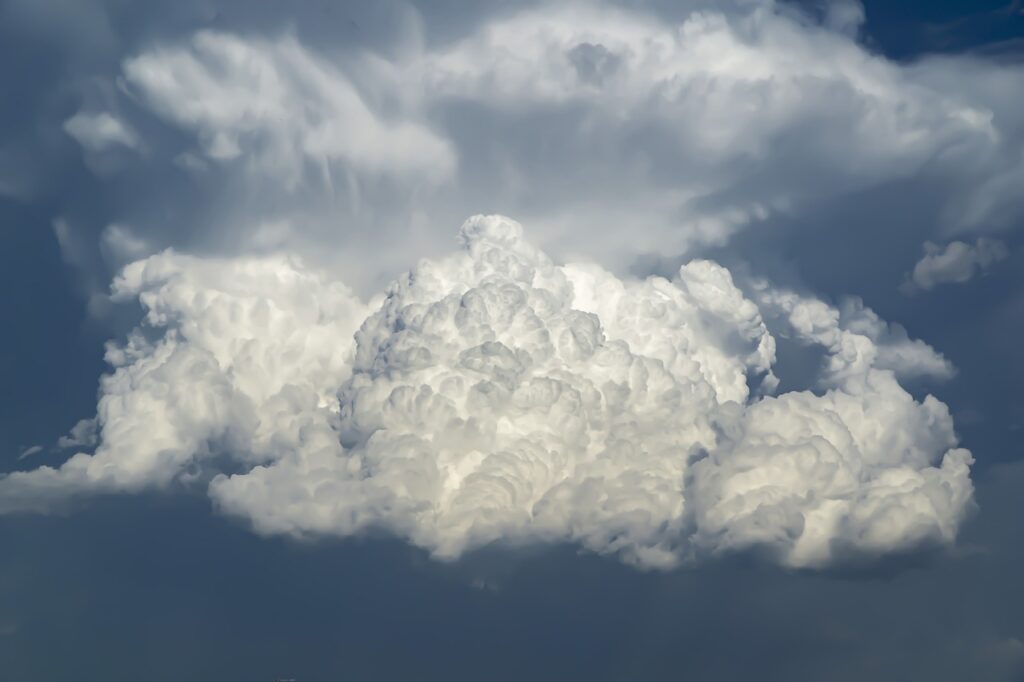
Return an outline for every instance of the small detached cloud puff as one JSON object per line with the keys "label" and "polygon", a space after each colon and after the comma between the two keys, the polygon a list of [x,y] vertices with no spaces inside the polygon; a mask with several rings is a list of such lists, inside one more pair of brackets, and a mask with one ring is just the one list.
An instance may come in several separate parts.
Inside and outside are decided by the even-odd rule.
{"label": "small detached cloud puff", "polygon": [[973,245],[960,241],[954,241],[943,246],[930,242],[924,243],[924,255],[917,263],[901,287],[901,291],[908,295],[932,289],[941,284],[948,283],[966,283],[977,274],[985,272],[996,263],[1006,258],[1009,252],[1005,244],[1001,241],[980,236]]}

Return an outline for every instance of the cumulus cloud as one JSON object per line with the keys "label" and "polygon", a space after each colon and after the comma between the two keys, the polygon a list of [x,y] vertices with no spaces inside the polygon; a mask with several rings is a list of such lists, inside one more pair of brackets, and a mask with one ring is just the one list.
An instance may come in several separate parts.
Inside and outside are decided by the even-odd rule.
{"label": "cumulus cloud", "polygon": [[960,241],[954,241],[943,246],[927,241],[924,246],[924,255],[911,272],[903,286],[903,292],[910,293],[921,290],[929,290],[940,284],[947,283],[965,283],[1008,255],[1008,249],[1002,241],[981,237],[973,245]]}
{"label": "cumulus cloud", "polygon": [[883,321],[874,311],[865,307],[860,299],[850,298],[843,301],[839,308],[839,323],[843,329],[869,338],[876,347],[874,362],[876,367],[890,370],[904,378],[928,377],[941,380],[951,378],[955,373],[955,368],[949,360],[926,343],[918,339],[911,339],[903,325]]}
{"label": "cumulus cloud", "polygon": [[[861,2],[835,0],[813,17],[777,3],[694,3],[666,12],[596,2],[532,5],[498,13],[479,12],[440,31],[428,18],[412,18],[402,48],[390,51],[370,38],[339,48],[302,29],[280,32],[228,26],[137,42],[97,94],[63,126],[90,153],[122,147],[148,151],[123,160],[145,174],[110,177],[116,214],[88,222],[71,216],[54,226],[65,258],[101,302],[99,270],[122,269],[113,286],[114,300],[139,300],[147,318],[125,341],[109,344],[97,411],[58,443],[75,451],[63,466],[12,473],[0,479],[0,510],[44,509],[76,495],[205,485],[218,510],[249,520],[258,532],[337,537],[382,529],[448,559],[489,543],[569,542],[646,567],[667,567],[721,552],[760,550],[789,566],[824,566],[856,553],[874,555],[952,541],[971,498],[970,453],[958,447],[949,412],[935,397],[914,398],[900,382],[953,376],[950,360],[850,297],[837,305],[693,258],[669,279],[623,277],[636,255],[654,251],[670,257],[726,242],[743,229],[879,186],[911,179],[937,191],[935,239],[1008,221],[1018,214],[1021,70],[979,58],[923,58],[907,65],[890,61],[856,42],[865,17]],[[918,289],[966,279],[1000,258],[1000,244],[985,239],[928,248],[910,279]],[[774,344],[781,335],[823,364],[814,383],[780,395]],[[451,235],[437,230],[483,208],[524,216],[535,228],[533,244],[510,219],[476,217],[462,228],[463,251],[443,256]],[[428,257],[381,295],[363,301],[347,285],[366,293],[422,255]],[[130,111],[133,129],[115,111]]]}
{"label": "cumulus cloud", "polygon": [[[918,402],[898,382],[906,374],[948,374],[949,366],[940,355],[854,301],[841,310],[814,298],[755,280],[741,289],[728,270],[708,260],[691,260],[673,278],[623,279],[591,263],[558,265],[526,239],[518,222],[498,216],[475,216],[461,227],[462,251],[422,262],[365,305],[346,286],[288,256],[206,260],[167,252],[130,264],[113,284],[115,298],[140,300],[146,324],[106,352],[114,371],[103,379],[95,423],[99,441],[93,453],[79,452],[61,466],[8,474],[0,480],[0,510],[40,509],[77,494],[205,484],[220,511],[248,519],[259,533],[338,537],[382,529],[448,560],[486,544],[568,542],[645,567],[665,568],[723,552],[760,549],[787,566],[823,567],[852,554],[874,555],[953,541],[972,496],[969,452],[959,448],[948,409],[931,395]],[[820,382],[814,389],[775,395],[775,340],[768,321],[789,336],[825,352]]]}
{"label": "cumulus cloud", "polygon": [[233,260],[198,259],[168,251],[128,265],[112,285],[114,300],[137,299],[146,310],[145,325],[135,330],[123,344],[108,344],[106,358],[114,371],[102,378],[96,418],[80,422],[60,444],[63,448],[96,445],[94,453],[77,452],[57,470],[45,467],[31,472],[9,474],[1,481],[0,509],[44,509],[60,499],[80,493],[160,488],[203,475],[204,458],[230,453],[248,464],[271,459],[306,429],[327,418],[334,392],[350,371],[353,332],[366,313],[364,307],[348,288],[304,267],[296,259],[280,256]]}

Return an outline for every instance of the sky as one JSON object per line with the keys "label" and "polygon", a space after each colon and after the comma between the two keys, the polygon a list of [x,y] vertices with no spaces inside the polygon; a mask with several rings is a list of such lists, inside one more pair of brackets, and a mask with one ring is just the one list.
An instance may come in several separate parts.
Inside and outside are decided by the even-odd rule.
{"label": "sky", "polygon": [[1024,591],[1020,586],[1023,453],[1024,215],[1024,7],[1019,3],[813,0],[306,2],[0,0],[0,390],[0,680],[626,680],[1024,680]]}

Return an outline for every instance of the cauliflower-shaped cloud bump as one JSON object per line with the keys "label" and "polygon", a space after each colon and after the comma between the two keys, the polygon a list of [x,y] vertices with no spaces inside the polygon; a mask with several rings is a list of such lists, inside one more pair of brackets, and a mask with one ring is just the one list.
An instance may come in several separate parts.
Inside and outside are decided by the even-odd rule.
{"label": "cauliflower-shaped cloud bump", "polygon": [[[501,216],[476,216],[462,227],[464,252],[437,262],[424,262],[392,286],[383,305],[359,329],[352,377],[339,388],[338,443],[325,437],[322,450],[296,453],[272,465],[214,481],[212,495],[225,510],[250,517],[263,532],[350,533],[381,526],[446,559],[490,542],[568,541],[645,566],[668,567],[703,552],[765,545],[787,565],[822,565],[830,562],[834,545],[870,552],[890,551],[926,540],[951,540],[971,493],[967,451],[952,450],[939,469],[932,466],[955,443],[948,411],[932,397],[919,405],[897,383],[891,371],[859,367],[862,380],[817,396],[808,392],[751,400],[747,377],[760,375],[770,387],[774,345],[756,305],[742,295],[726,269],[704,260],[685,265],[676,280],[624,281],[594,266],[557,266],[523,239],[521,225]],[[871,339],[835,329],[831,337],[872,346]]]}
{"label": "cauliflower-shaped cloud bump", "polygon": [[[165,254],[130,266],[116,286],[123,295],[139,295],[152,326],[168,329],[163,341],[111,351],[119,370],[104,384],[97,455],[78,454],[63,467],[19,473],[0,480],[2,508],[25,507],[26,491],[100,488],[133,489],[188,477],[187,462],[210,462],[215,450],[233,456],[235,473],[214,475],[208,489],[219,510],[249,519],[260,533],[346,536],[374,529],[396,534],[446,560],[489,543],[570,542],[644,567],[667,568],[714,553],[758,548],[789,566],[825,566],[851,554],[873,555],[952,541],[972,496],[969,452],[958,448],[947,407],[931,396],[919,403],[897,383],[901,372],[948,374],[949,364],[927,345],[894,332],[859,303],[843,313],[822,302],[755,282],[746,296],[726,269],[709,261],[690,261],[674,278],[622,279],[591,264],[558,265],[524,239],[521,225],[501,216],[475,216],[462,225],[460,253],[420,264],[393,284],[352,336],[359,303],[344,304],[347,290],[303,271],[296,261],[227,267]],[[773,395],[775,342],[764,320],[777,320],[791,337],[825,349],[821,391]],[[162,406],[167,396],[192,396],[210,409],[114,410],[112,404]],[[131,451],[153,419],[171,449]]]}

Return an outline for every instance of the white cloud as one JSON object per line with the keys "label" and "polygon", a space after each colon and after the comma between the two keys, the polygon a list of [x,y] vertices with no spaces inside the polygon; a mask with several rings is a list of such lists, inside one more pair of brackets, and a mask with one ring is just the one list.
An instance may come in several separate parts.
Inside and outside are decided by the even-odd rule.
{"label": "white cloud", "polygon": [[[950,543],[971,500],[970,453],[958,448],[948,409],[931,395],[919,403],[897,383],[900,374],[948,371],[942,357],[853,302],[842,312],[815,299],[757,282],[744,295],[726,268],[698,259],[683,266],[675,279],[623,279],[588,263],[558,266],[523,238],[520,225],[506,218],[476,216],[462,226],[463,251],[421,263],[366,307],[342,285],[286,256],[209,260],[167,252],[129,265],[113,285],[116,297],[140,299],[148,325],[107,350],[114,372],[103,379],[97,417],[100,440],[94,454],[78,453],[57,470],[45,467],[0,478],[0,510],[43,508],[67,496],[99,491],[129,491],[209,480],[209,493],[220,510],[249,519],[259,532],[308,536],[356,534],[371,528],[385,529],[445,559],[488,543],[569,542],[646,567],[668,567],[709,554],[760,547],[788,566],[823,566],[853,554],[904,551],[923,543]],[[787,334],[824,349],[827,359],[819,393],[760,394],[773,388],[774,339],[765,323],[780,319]]]}
{"label": "white cloud", "polygon": [[64,130],[86,149],[95,152],[99,152],[118,145],[131,149],[139,149],[140,143],[138,135],[130,126],[107,112],[101,112],[93,113],[81,111],[64,122]]}
{"label": "white cloud", "polygon": [[[468,36],[394,68],[403,92],[413,92],[446,112],[472,102],[494,120],[486,145],[501,151],[492,155],[513,166],[528,211],[548,198],[542,182],[560,189],[551,201],[570,205],[569,218],[580,205],[600,216],[624,205],[645,215],[631,248],[682,250],[694,243],[722,243],[737,231],[776,212],[796,211],[807,203],[913,174],[946,154],[991,161],[998,138],[991,109],[983,99],[967,97],[951,83],[925,83],[926,64],[915,72],[869,52],[842,32],[796,20],[768,2],[739,11],[695,11],[677,25],[639,11],[585,3],[565,3],[530,9],[495,19]],[[536,121],[559,128],[546,134],[541,164],[523,155],[532,142],[518,129]],[[857,3],[834,3],[829,17],[847,32],[863,17]],[[579,234],[595,231],[589,219],[570,226],[574,247],[586,242]],[[517,189],[517,183],[505,183],[498,194]],[[544,205],[538,219],[550,219],[550,206]],[[974,220],[985,220],[985,211],[977,211]]]}
{"label": "white cloud", "polygon": [[[293,250],[321,266],[344,261],[349,283],[366,292],[418,257],[438,255],[450,237],[437,228],[482,210],[514,214],[536,226],[539,245],[560,257],[587,257],[621,273],[645,252],[679,255],[709,244],[720,245],[764,221],[800,222],[809,208],[897,181],[921,182],[908,199],[929,207],[939,195],[934,231],[944,239],[1019,216],[1021,113],[1011,94],[1024,88],[1022,71],[977,58],[923,58],[911,64],[897,63],[867,49],[854,38],[864,14],[859,2],[835,0],[816,22],[774,3],[715,3],[667,18],[644,10],[591,2],[532,5],[457,24],[440,36],[414,22],[399,51],[367,39],[360,48],[321,43],[304,33],[266,35],[207,31],[144,46],[122,64],[123,90],[94,99],[128,97],[140,117],[147,111],[188,138],[169,134],[146,161],[149,168],[192,175],[189,183],[153,181],[143,189],[152,196],[111,200],[124,211],[108,219],[130,223],[141,240],[191,252],[258,253],[272,247]],[[177,223],[171,231],[147,209],[154,204],[174,206]]]}
{"label": "white cloud", "polygon": [[[959,448],[947,408],[932,396],[917,400],[899,384],[910,377],[949,378],[955,369],[943,355],[851,298],[837,306],[760,281],[748,281],[707,260],[692,260],[670,281],[619,276],[639,252],[675,255],[701,244],[721,244],[753,224],[886,183],[929,175],[949,183],[935,227],[947,236],[1018,216],[1019,144],[1021,71],[977,59],[944,58],[899,65],[865,49],[854,39],[865,17],[859,2],[829,2],[820,26],[770,3],[716,5],[675,22],[638,10],[583,3],[505,11],[454,36],[417,36],[396,53],[324,49],[285,37],[205,31],[143,50],[123,63],[123,90],[98,98],[115,110],[118,96],[187,134],[188,144],[153,145],[152,156],[192,182],[147,183],[145,191],[186,194],[131,197],[136,213],[109,217],[96,251],[79,221],[55,224],[63,255],[77,270],[128,265],[114,283],[115,298],[140,300],[147,321],[122,344],[110,344],[96,417],[81,421],[59,445],[77,450],[66,463],[0,478],[0,510],[42,509],[77,494],[205,484],[215,504],[265,533],[348,536],[372,528],[386,530],[447,559],[490,542],[570,542],[644,566],[666,567],[711,554],[757,547],[789,566],[823,566],[855,553],[875,554],[952,541],[971,497],[970,453]],[[1006,253],[1000,243],[929,245],[911,278],[918,289],[967,279]],[[812,390],[775,394],[775,334],[783,333],[826,361]],[[119,118],[88,106],[64,126],[88,151],[141,146],[138,134]],[[464,251],[433,259],[450,237],[435,226],[491,206],[527,216],[544,246],[572,262],[557,266],[505,218],[476,218],[463,227]],[[336,277],[362,288],[423,255],[430,256],[380,297],[364,304]],[[175,233],[153,234],[153,206],[168,206]],[[168,243],[219,258],[153,251]],[[189,187],[214,188],[194,203]],[[107,279],[85,275],[90,293]],[[298,250],[306,260],[270,252]]]}
{"label": "white cloud", "polygon": [[910,339],[905,328],[898,324],[890,324],[882,320],[870,309],[865,307],[860,299],[846,299],[840,307],[840,324],[845,330],[868,337],[876,346],[875,366],[893,371],[902,378],[921,377],[930,377],[938,379],[950,379],[955,373],[955,369],[951,362],[926,343],[917,339]]}
{"label": "white cloud", "polygon": [[794,337],[824,347],[828,355],[821,381],[825,393],[793,392],[763,399],[722,424],[726,441],[694,466],[692,493],[697,516],[697,543],[717,552],[761,545],[780,556],[784,563],[796,566],[817,566],[841,560],[846,554],[896,552],[926,541],[951,541],[973,495],[968,469],[973,460],[969,451],[958,448],[948,407],[930,395],[919,403],[897,382],[897,376],[927,373],[945,377],[953,368],[924,342],[907,340],[905,330],[894,333],[860,302],[849,302],[841,313],[818,300],[770,288],[760,282],[757,298],[764,310],[784,313]]}
{"label": "white cloud", "polygon": [[292,190],[303,178],[308,165],[331,183],[331,173],[345,170],[331,168],[336,161],[372,176],[386,174],[423,181],[440,181],[452,174],[457,162],[452,148],[420,121],[412,120],[402,111],[390,117],[374,111],[341,70],[310,52],[289,36],[278,40],[246,39],[221,33],[199,32],[185,45],[152,50],[124,62],[126,82],[154,112],[198,136],[204,156],[220,163],[243,157],[248,166],[279,180]]}
{"label": "white cloud", "polygon": [[904,293],[912,293],[918,290],[929,290],[940,284],[947,283],[964,283],[973,278],[977,273],[985,271],[995,263],[1005,258],[1009,254],[1006,245],[1000,241],[981,237],[972,245],[961,241],[954,241],[943,246],[927,241],[924,246],[925,254],[915,266],[903,287]]}
{"label": "white cloud", "polygon": [[[108,344],[106,358],[115,370],[102,379],[96,419],[80,422],[60,444],[63,448],[98,444],[93,454],[78,452],[57,470],[44,467],[30,473],[12,473],[1,481],[0,508],[46,508],[57,499],[87,491],[133,490],[170,485],[200,475],[204,458],[227,451],[249,463],[269,460],[319,421],[328,420],[334,392],[350,371],[353,331],[367,313],[348,288],[307,269],[297,259],[280,256],[233,260],[198,259],[168,251],[128,265],[113,284],[114,300],[137,298],[146,310],[145,325],[134,331],[125,344]],[[163,332],[155,340],[151,328]]]}

